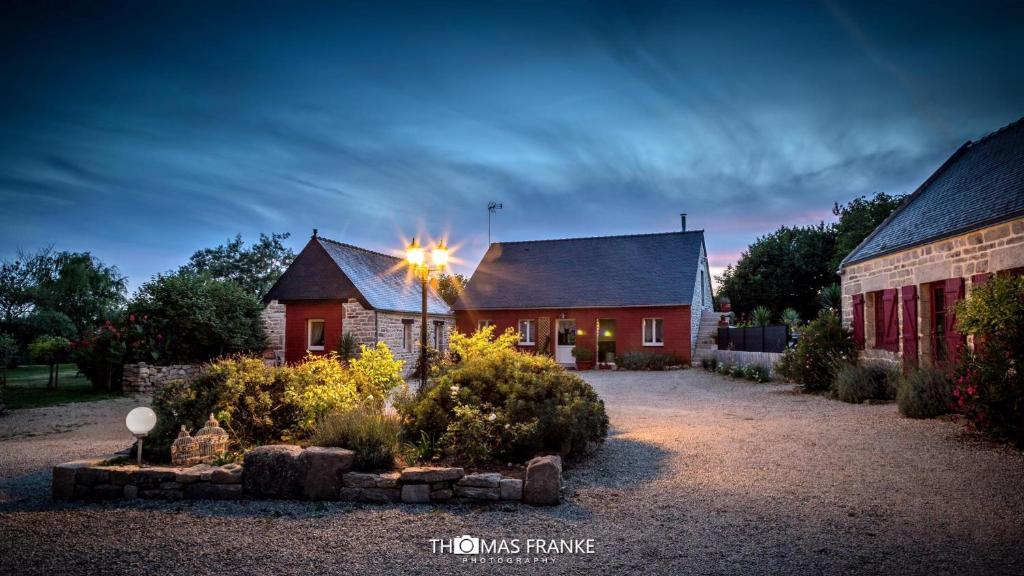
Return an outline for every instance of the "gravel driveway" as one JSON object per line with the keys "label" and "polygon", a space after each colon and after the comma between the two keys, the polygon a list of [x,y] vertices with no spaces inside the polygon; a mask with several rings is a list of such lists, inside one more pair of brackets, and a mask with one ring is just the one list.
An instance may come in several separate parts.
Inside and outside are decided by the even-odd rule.
{"label": "gravel driveway", "polygon": [[[586,375],[606,401],[614,430],[597,457],[567,472],[567,502],[556,508],[389,506],[282,502],[210,503],[59,504],[48,500],[49,465],[127,446],[121,419],[132,402],[117,400],[13,413],[0,419],[0,572],[24,574],[235,574],[424,573],[733,574],[737,573],[808,574],[1024,574],[1024,453],[964,437],[954,423],[901,419],[893,405],[857,406],[792,393],[787,386],[750,384],[695,370],[657,373],[591,372]],[[464,564],[459,556],[432,554],[429,540],[466,534],[486,538],[595,539],[596,554],[546,556],[547,564]]]}

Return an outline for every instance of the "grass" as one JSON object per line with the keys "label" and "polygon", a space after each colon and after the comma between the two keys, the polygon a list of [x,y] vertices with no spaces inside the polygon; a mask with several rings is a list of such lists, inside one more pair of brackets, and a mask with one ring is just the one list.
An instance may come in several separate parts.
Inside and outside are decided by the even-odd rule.
{"label": "grass", "polygon": [[7,385],[3,391],[3,401],[8,410],[35,408],[77,402],[86,402],[118,397],[117,393],[93,390],[90,382],[83,376],[77,375],[77,367],[73,364],[61,364],[57,389],[46,389],[49,371],[46,365],[27,365],[7,370]]}

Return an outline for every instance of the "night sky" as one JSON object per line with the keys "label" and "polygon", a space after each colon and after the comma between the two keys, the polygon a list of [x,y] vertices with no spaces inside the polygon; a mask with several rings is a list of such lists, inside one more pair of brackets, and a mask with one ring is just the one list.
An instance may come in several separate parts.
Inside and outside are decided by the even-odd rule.
{"label": "night sky", "polygon": [[961,142],[981,136],[1024,115],[1024,2],[921,2],[899,6],[833,1],[757,5],[705,2],[384,3],[128,2],[4,2],[0,28],[0,258],[52,244],[58,249],[91,251],[129,276],[133,288],[153,274],[175,268],[197,249],[221,243],[236,233],[289,232],[296,252],[316,227],[324,236],[384,251],[401,248],[401,239],[417,233],[448,236],[459,248],[460,270],[471,273],[487,245],[487,201],[505,204],[494,220],[495,241],[677,230],[679,212],[689,212],[690,229],[705,228],[713,268],[732,262],[755,237],[785,224],[805,224],[831,218],[831,205],[863,194],[912,192]]}

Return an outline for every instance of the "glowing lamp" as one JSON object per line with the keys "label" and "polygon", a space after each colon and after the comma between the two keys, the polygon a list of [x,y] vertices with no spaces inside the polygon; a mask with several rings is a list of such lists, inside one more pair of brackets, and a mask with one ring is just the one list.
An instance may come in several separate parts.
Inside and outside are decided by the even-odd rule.
{"label": "glowing lamp", "polygon": [[406,258],[407,262],[414,267],[423,266],[425,259],[425,254],[424,250],[415,239],[413,242],[407,247]]}
{"label": "glowing lamp", "polygon": [[138,464],[141,468],[142,462],[142,447],[143,439],[155,426],[157,422],[157,417],[154,411],[147,407],[136,407],[129,412],[125,420],[126,426],[137,440],[137,450]]}
{"label": "glowing lamp", "polygon": [[449,258],[449,251],[443,242],[432,250],[431,254],[431,258],[434,264],[439,268],[443,268],[447,265]]}

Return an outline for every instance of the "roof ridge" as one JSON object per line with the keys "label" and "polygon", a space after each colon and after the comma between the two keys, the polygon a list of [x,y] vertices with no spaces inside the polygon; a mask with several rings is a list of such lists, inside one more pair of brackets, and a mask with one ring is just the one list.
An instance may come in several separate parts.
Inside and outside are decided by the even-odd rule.
{"label": "roof ridge", "polygon": [[1014,121],[1013,121],[1006,125],[990,132],[982,136],[976,141],[969,141],[969,145],[972,147],[991,139],[996,136],[1000,135],[1002,133],[1019,126],[1024,125],[1024,117],[1021,117]]}
{"label": "roof ridge", "polygon": [[324,237],[318,235],[316,238],[330,243],[349,248],[364,252],[397,260],[402,260],[402,258],[362,247]]}
{"label": "roof ridge", "polygon": [[576,241],[585,240],[639,237],[669,235],[678,234],[689,234],[704,233],[703,229],[697,230],[678,231],[670,232],[643,233],[612,235],[607,235],[574,237],[527,240],[500,242],[492,242],[491,245],[526,244],[529,243],[554,242]]}

